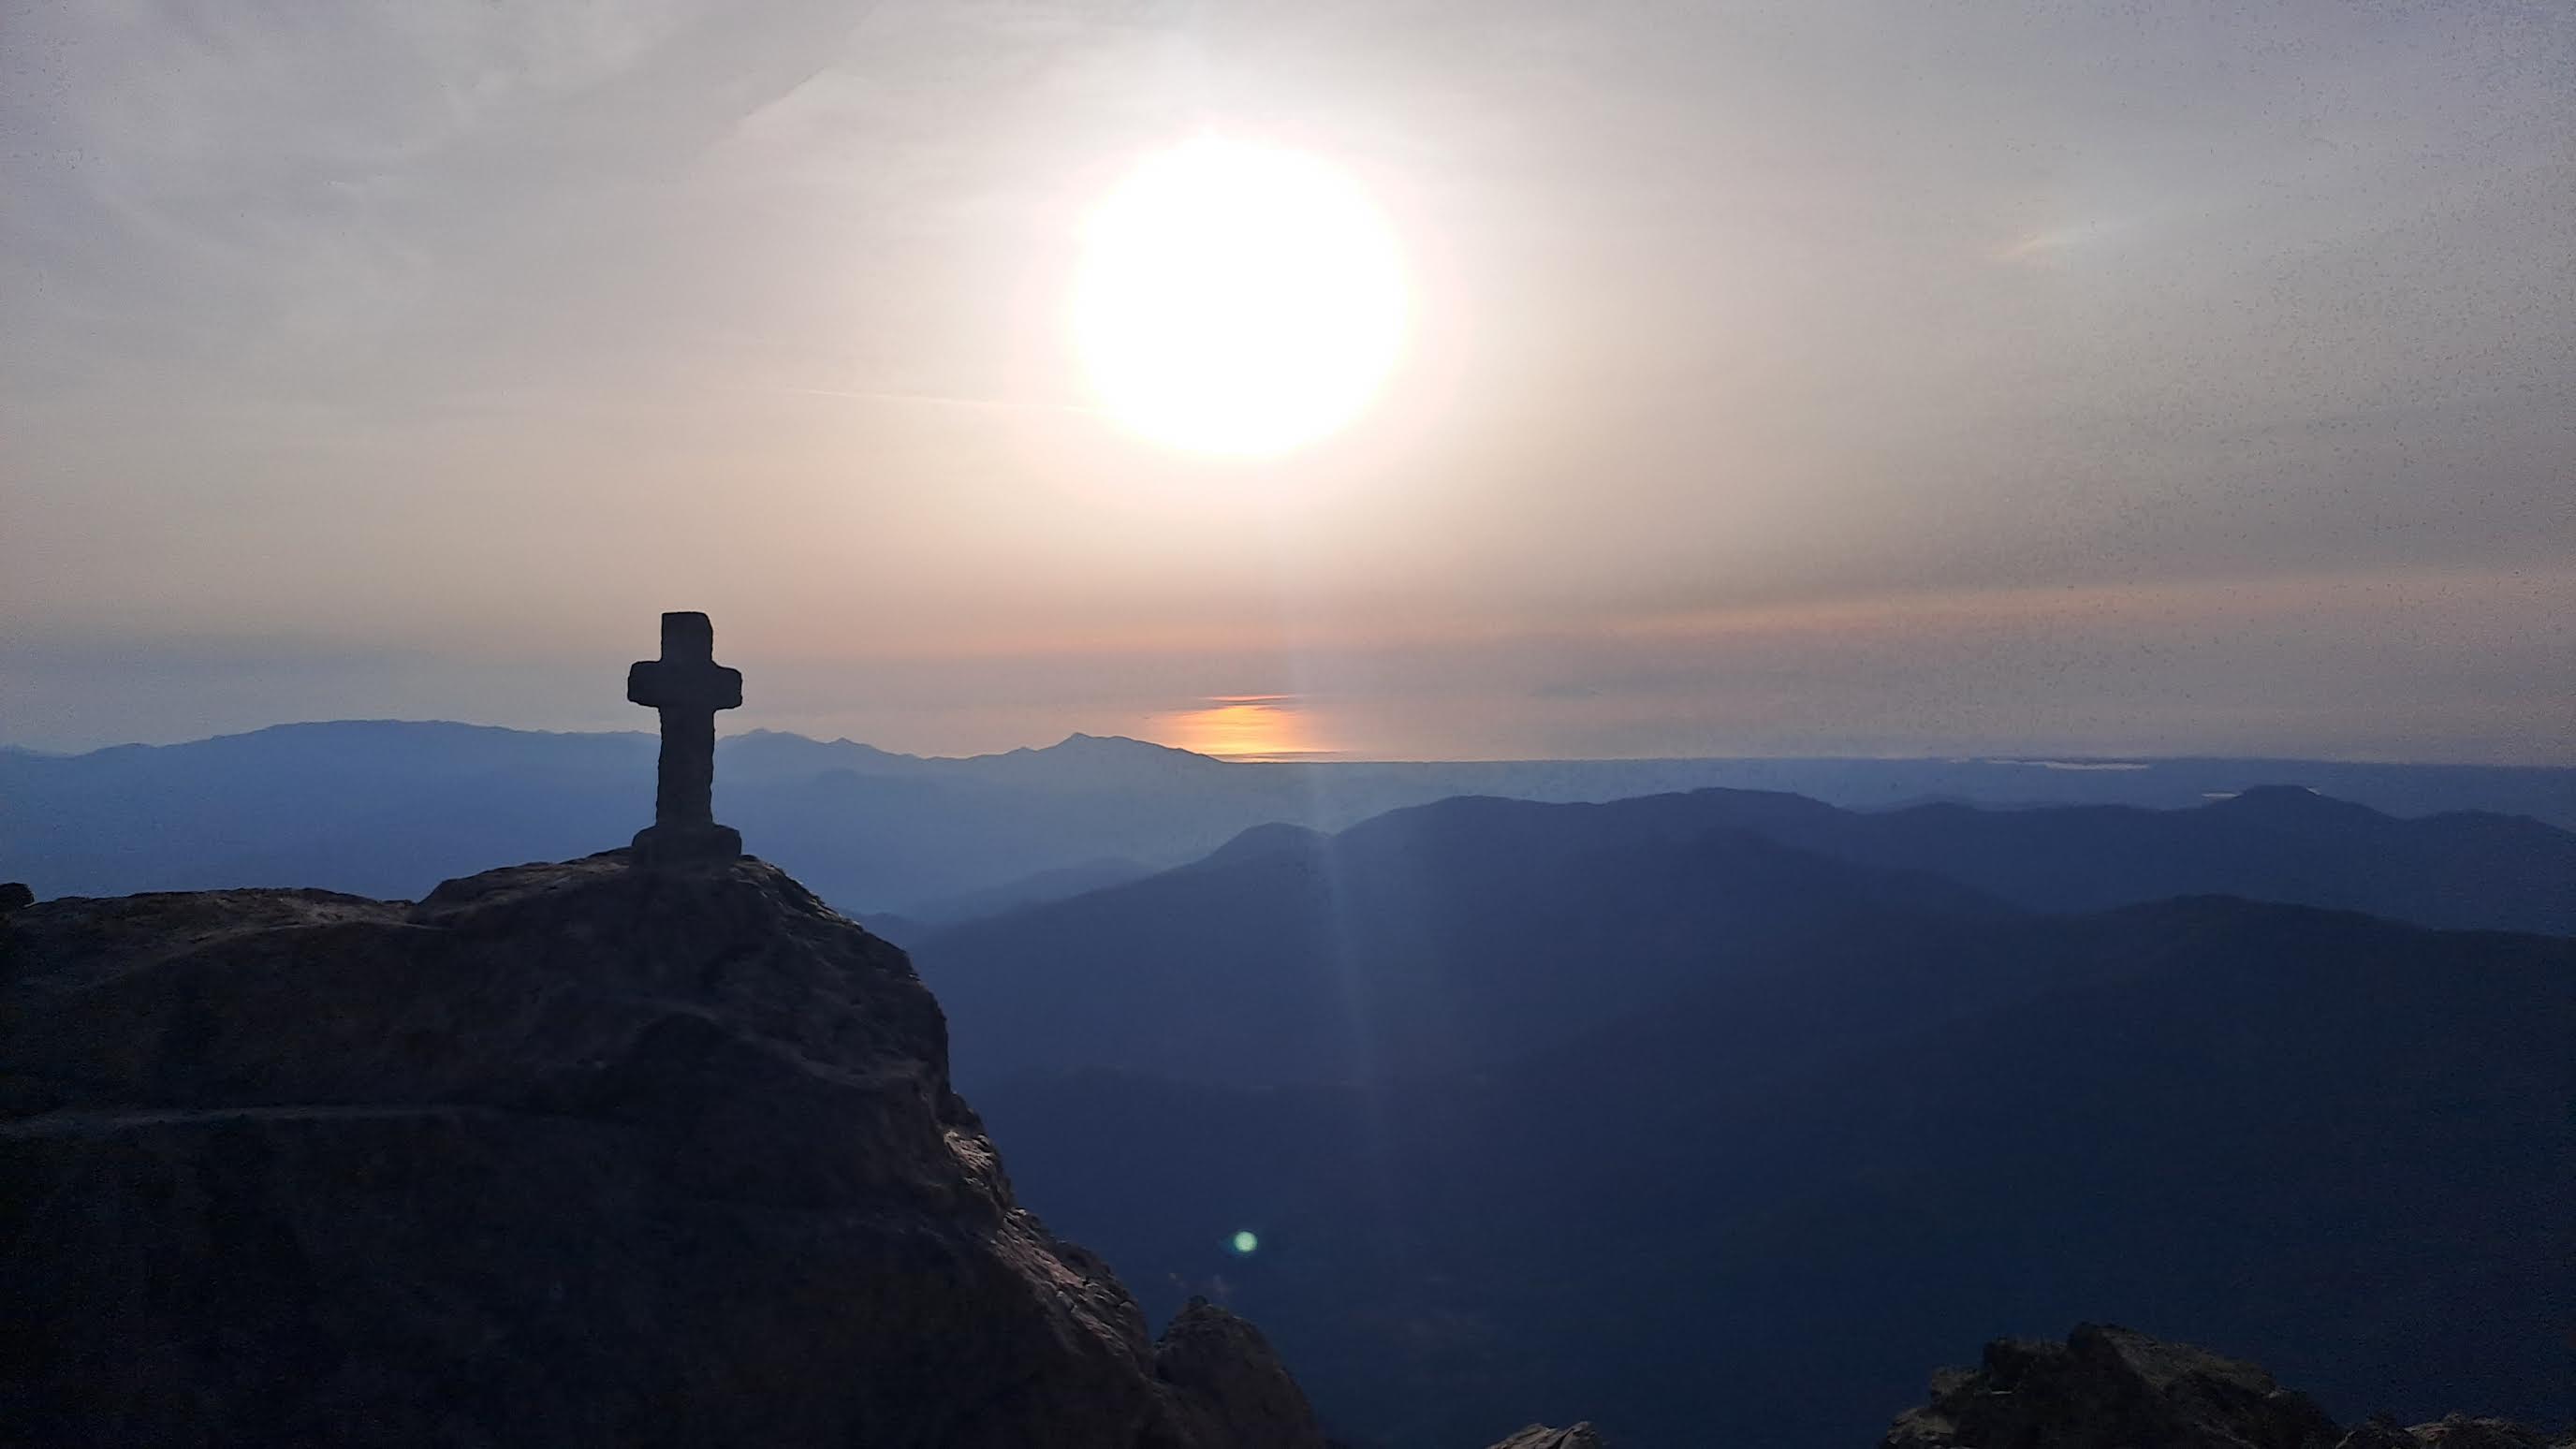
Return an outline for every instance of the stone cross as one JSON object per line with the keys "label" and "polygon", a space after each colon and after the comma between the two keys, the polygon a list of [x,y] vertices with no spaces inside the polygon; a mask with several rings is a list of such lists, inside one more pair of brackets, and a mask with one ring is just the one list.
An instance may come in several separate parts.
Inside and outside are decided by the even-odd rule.
{"label": "stone cross", "polygon": [[741,855],[740,833],[713,822],[711,810],[715,712],[741,705],[741,673],[712,662],[712,624],[704,612],[665,612],[661,617],[661,658],[632,664],[626,689],[630,702],[658,709],[661,737],[654,825],[639,833],[632,842],[638,863],[733,859]]}

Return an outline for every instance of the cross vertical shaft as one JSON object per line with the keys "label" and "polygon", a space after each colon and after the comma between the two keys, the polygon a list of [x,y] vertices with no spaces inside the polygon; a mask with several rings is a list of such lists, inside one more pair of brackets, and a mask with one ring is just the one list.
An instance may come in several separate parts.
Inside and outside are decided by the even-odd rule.
{"label": "cross vertical shaft", "polygon": [[661,736],[654,825],[635,837],[637,859],[652,863],[700,859],[731,859],[740,854],[739,834],[712,821],[712,790],[715,712],[741,704],[741,673],[712,661],[712,623],[703,612],[665,612],[661,619],[661,658],[632,664],[628,682],[629,701],[657,709]]}

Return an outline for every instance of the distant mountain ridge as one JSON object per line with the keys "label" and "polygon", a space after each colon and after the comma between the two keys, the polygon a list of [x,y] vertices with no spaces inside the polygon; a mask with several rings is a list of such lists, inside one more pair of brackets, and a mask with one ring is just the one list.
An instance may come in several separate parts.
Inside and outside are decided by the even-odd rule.
{"label": "distant mountain ridge", "polygon": [[1712,978],[1780,970],[1856,942],[2038,912],[2083,912],[2193,896],[2236,896],[2379,914],[2433,926],[2576,934],[2576,836],[2528,820],[2467,814],[2406,821],[2298,792],[2261,792],[2180,812],[2094,807],[1993,813],[1939,805],[1877,815],[1846,811],[1792,795],[1713,790],[1591,805],[1462,797],[1390,812],[1331,836],[1277,823],[1255,828],[1192,866],[922,935],[910,944],[957,1026],[960,1078],[978,1083],[1017,1072],[1100,1066],[1247,1084],[1360,1080],[1388,1072],[1473,1071]]}
{"label": "distant mountain ridge", "polygon": [[1399,812],[1352,827],[1351,837],[1403,830],[1416,811],[1477,812],[1486,828],[1511,818],[1547,819],[1555,830],[1590,828],[1607,836],[1675,840],[1712,830],[1743,830],[1842,861],[1940,875],[2033,910],[2081,911],[2184,895],[2225,894],[2352,910],[2438,927],[2576,934],[2576,834],[2522,817],[2458,811],[2406,821],[2298,786],[2261,786],[2186,810],[2153,810],[2127,806],[2070,806],[2003,811],[1940,803],[1884,812],[1847,812],[1795,795],[1715,789],[1580,807],[1516,801],[1450,801]]}
{"label": "distant mountain ridge", "polygon": [[1167,746],[1120,736],[1095,736],[1076,731],[1053,745],[962,757],[918,756],[891,752],[844,738],[822,743],[793,733],[754,729],[719,741],[719,754],[726,767],[756,778],[847,771],[851,773],[1023,783],[1046,789],[1093,789],[1125,784],[1158,783],[1197,772],[1230,769],[1226,762]]}
{"label": "distant mountain ridge", "polygon": [[[1278,820],[1333,831],[1388,810],[1464,794],[1598,801],[1713,786],[1790,790],[1852,809],[1885,809],[1939,796],[1973,799],[1982,809],[2100,802],[2172,808],[2261,784],[2294,781],[2404,815],[2475,807],[2576,824],[2576,770],[2176,760],[2098,771],[1945,760],[1674,760],[1405,763],[1338,761],[1232,764],[1136,740],[1075,734],[1053,746],[954,759],[908,756],[856,743],[757,731],[720,740],[716,805],[758,854],[788,867],[845,910],[943,917],[961,900],[1045,876],[1109,858],[1161,869],[1201,857],[1249,827]],[[350,721],[294,725],[172,746],[124,746],[67,757],[0,748],[0,878],[26,880],[43,896],[254,885],[319,886],[375,896],[410,897],[499,860],[559,859],[624,842],[649,813],[655,740],[649,732],[547,733],[439,722]]]}
{"label": "distant mountain ridge", "polygon": [[[1381,818],[1336,837],[1266,826],[1205,860],[1152,878],[927,934],[912,947],[954,1025],[956,1071],[972,1087],[1018,1072],[1099,1065],[1244,1084],[1341,1081],[1474,1070],[1688,988],[1713,970],[1770,968],[1863,921],[2011,914],[2009,906],[1934,876],[1839,863],[1747,834],[1718,832],[1684,841],[1606,840],[1546,825],[1500,830],[1475,817],[1518,802],[1464,800]],[[1562,815],[1606,807],[1533,807]]]}

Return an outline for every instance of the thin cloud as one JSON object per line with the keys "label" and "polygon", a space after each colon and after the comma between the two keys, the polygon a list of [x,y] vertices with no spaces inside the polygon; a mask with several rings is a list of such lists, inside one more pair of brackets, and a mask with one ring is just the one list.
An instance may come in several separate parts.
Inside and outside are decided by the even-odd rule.
{"label": "thin cloud", "polygon": [[2051,259],[2071,251],[2095,245],[2129,228],[2128,222],[2108,220],[2092,220],[2051,228],[2030,234],[1993,252],[1994,259],[2001,262],[2033,262]]}

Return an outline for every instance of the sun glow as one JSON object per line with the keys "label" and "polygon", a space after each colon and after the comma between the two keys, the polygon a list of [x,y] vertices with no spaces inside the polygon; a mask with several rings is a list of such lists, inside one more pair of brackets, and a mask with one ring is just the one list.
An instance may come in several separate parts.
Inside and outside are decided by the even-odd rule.
{"label": "sun glow", "polygon": [[1273,761],[1315,757],[1333,752],[1315,740],[1308,720],[1294,695],[1214,696],[1199,707],[1156,717],[1153,737],[1166,744],[1216,758],[1243,761]]}
{"label": "sun glow", "polygon": [[1352,181],[1307,154],[1209,137],[1192,141],[1145,161],[1112,193],[1089,222],[1072,316],[1075,343],[1101,404],[1123,424],[1160,442],[1194,451],[1252,457],[1275,455],[1325,436],[1352,421],[1380,390],[1398,357],[1408,321],[1406,289],[1392,228]]}

